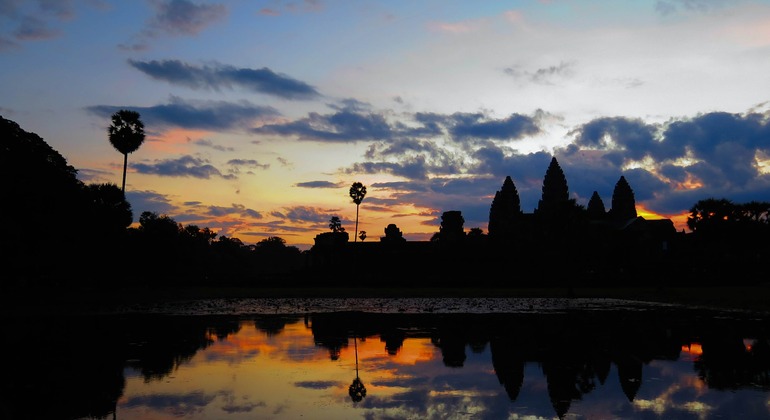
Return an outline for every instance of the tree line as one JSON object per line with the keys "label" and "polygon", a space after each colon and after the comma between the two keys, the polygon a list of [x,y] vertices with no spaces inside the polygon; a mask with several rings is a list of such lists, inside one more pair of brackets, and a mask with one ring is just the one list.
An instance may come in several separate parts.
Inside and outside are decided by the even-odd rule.
{"label": "tree line", "polygon": [[[358,232],[359,208],[366,194],[366,186],[356,181],[348,191],[357,211],[354,241],[350,242],[338,217],[330,218],[330,232],[319,234],[309,252],[287,245],[281,237],[269,237],[251,245],[195,225],[182,225],[168,216],[145,211],[140,214],[138,226],[132,228],[133,210],[125,198],[125,187],[110,183],[87,185],[77,179],[77,170],[35,133],[26,132],[14,122],[0,117],[0,133],[4,143],[0,149],[1,191],[5,204],[0,207],[0,214],[7,227],[0,237],[0,249],[7,274],[1,287],[58,286],[116,287],[142,286],[302,284],[339,283],[353,268],[362,281],[376,273],[393,284],[418,284],[421,277],[428,284],[481,284],[473,276],[486,276],[488,283],[498,285],[538,285],[576,283],[605,276],[602,281],[632,275],[650,274],[650,260],[656,269],[667,270],[671,278],[691,279],[709,275],[711,282],[733,282],[732,275],[760,283],[763,263],[770,256],[768,240],[770,203],[764,202],[735,203],[725,199],[707,198],[694,204],[687,225],[693,233],[675,232],[666,251],[649,254],[649,249],[639,247],[651,230],[629,231],[619,222],[637,220],[632,191],[623,177],[618,182],[609,212],[596,192],[585,208],[569,198],[566,180],[554,157],[545,175],[542,199],[533,213],[522,212],[513,181],[508,176],[490,206],[488,233],[477,227],[465,232],[461,212],[451,210],[443,213],[441,225],[430,241],[409,243],[395,224],[388,224],[380,241],[366,241],[366,231]],[[124,156],[124,182],[128,154],[137,149],[143,140],[143,125],[136,114],[116,114],[109,130],[110,141]],[[559,266],[560,281],[544,281]],[[602,273],[591,273],[598,268],[607,269]]]}

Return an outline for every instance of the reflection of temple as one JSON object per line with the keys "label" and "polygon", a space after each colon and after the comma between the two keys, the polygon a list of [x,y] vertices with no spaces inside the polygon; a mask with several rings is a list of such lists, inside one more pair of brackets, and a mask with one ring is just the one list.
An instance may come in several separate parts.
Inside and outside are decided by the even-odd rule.
{"label": "reflection of temple", "polygon": [[[355,318],[358,325],[366,325],[371,336],[380,336],[387,354],[396,355],[404,340],[412,338],[428,338],[440,349],[444,365],[453,368],[463,368],[467,349],[479,351],[489,345],[493,369],[508,398],[513,402],[518,398],[523,382],[526,363],[538,363],[546,380],[548,393],[555,412],[561,418],[568,413],[572,403],[614,379],[629,401],[633,402],[643,383],[643,366],[653,360],[677,360],[683,344],[702,334],[698,331],[678,330],[681,320],[662,311],[656,317],[646,313],[637,318],[626,313],[592,315],[586,312],[548,315],[541,314],[439,315],[405,315],[359,314],[342,317],[332,314],[314,314],[314,324],[326,325],[322,332],[328,341],[330,330],[343,331],[341,327],[329,328],[330,323]],[[707,365],[705,358],[701,358],[701,369],[711,381],[747,386],[749,377],[766,387],[770,381],[759,379],[770,377],[770,346],[767,340],[760,340],[750,354],[742,345],[730,345],[720,352],[713,350]],[[744,364],[746,370],[737,378],[729,364],[749,354],[754,362]],[[731,339],[724,340],[717,338],[708,347],[714,348],[719,343],[729,343]],[[612,365],[616,366],[617,378],[608,378]],[[734,331],[739,335],[749,335],[753,333]],[[701,328],[708,330],[710,326],[702,323]]]}
{"label": "reflection of temple", "polygon": [[[413,338],[428,339],[440,349],[444,365],[453,369],[463,369],[468,351],[479,352],[489,349],[492,369],[510,402],[520,398],[527,364],[540,365],[554,413],[563,417],[568,413],[573,402],[613,381],[621,388],[629,401],[633,401],[644,386],[643,367],[653,360],[678,360],[683,345],[698,341],[703,349],[695,363],[695,370],[708,387],[728,390],[746,388],[770,391],[770,332],[765,322],[748,319],[730,323],[701,314],[689,315],[661,309],[655,313],[577,311],[558,314],[379,314],[351,312],[307,315],[304,323],[312,332],[315,345],[327,349],[331,359],[339,358],[341,349],[348,346],[352,337],[357,361],[358,339],[380,337],[385,354],[397,355],[405,341]],[[6,363],[6,381],[2,384],[3,412],[10,418],[29,418],[32,409],[38,418],[108,418],[114,413],[125,386],[124,369],[129,366],[141,374],[146,381],[162,381],[203,349],[238,332],[243,324],[231,317],[126,317],[27,320],[24,324],[7,323],[3,341],[5,349],[19,348],[14,339],[24,336],[24,351],[14,353],[13,363]],[[261,315],[247,318],[257,328],[272,336],[283,334],[285,325],[303,322],[301,316]],[[364,398],[365,387],[356,371],[356,378],[348,389],[353,399]],[[609,376],[613,364],[618,377]],[[44,330],[47,334],[29,334]],[[47,404],[39,404],[43,395]]]}

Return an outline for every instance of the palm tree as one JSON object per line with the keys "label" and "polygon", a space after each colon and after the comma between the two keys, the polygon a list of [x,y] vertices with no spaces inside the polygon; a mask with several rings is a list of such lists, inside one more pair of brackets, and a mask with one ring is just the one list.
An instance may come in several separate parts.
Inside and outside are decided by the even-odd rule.
{"label": "palm tree", "polygon": [[127,110],[123,109],[116,112],[112,116],[112,123],[108,130],[110,144],[117,150],[124,155],[124,162],[122,186],[122,191],[125,195],[125,185],[127,165],[127,155],[137,150],[145,140],[144,125],[140,119],[140,114],[135,111]]}
{"label": "palm tree", "polygon": [[346,230],[342,226],[340,218],[337,216],[332,216],[330,219],[329,223],[329,227],[332,232],[343,232]]}
{"label": "palm tree", "polygon": [[[349,193],[350,196],[357,207],[356,210],[356,225],[355,232],[358,232],[359,211],[359,207],[367,192],[366,187],[360,182],[354,182],[350,188]],[[354,237],[354,242],[356,242],[357,237]]]}

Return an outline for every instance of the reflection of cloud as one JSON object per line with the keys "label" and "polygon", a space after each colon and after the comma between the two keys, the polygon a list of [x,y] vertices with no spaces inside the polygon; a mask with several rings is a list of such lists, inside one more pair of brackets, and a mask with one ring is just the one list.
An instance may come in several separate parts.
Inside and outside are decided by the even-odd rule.
{"label": "reflection of cloud", "polygon": [[159,412],[169,412],[175,416],[181,417],[186,416],[190,416],[198,413],[215,399],[217,395],[207,395],[199,390],[182,394],[167,394],[157,393],[149,395],[140,395],[127,398],[124,402],[120,403],[121,407],[129,408],[146,407]]}
{"label": "reflection of cloud", "polygon": [[326,389],[341,386],[339,383],[332,381],[301,381],[299,382],[295,382],[295,386],[302,388],[315,389]]}

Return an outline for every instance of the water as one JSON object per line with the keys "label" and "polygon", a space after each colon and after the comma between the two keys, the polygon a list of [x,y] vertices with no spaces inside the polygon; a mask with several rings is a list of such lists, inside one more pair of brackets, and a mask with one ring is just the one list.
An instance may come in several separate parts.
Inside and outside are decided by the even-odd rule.
{"label": "water", "polygon": [[770,419],[770,330],[764,315],[605,300],[535,299],[373,299],[361,300],[273,299],[269,300],[208,300],[160,306],[129,307],[108,313],[33,317],[16,316],[4,319],[5,366],[0,418],[93,419],[405,419],[542,419],[559,418],[592,419]]}

